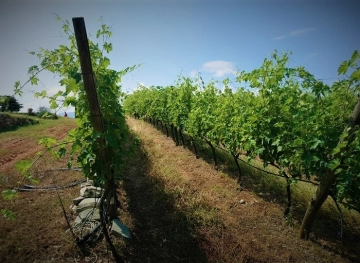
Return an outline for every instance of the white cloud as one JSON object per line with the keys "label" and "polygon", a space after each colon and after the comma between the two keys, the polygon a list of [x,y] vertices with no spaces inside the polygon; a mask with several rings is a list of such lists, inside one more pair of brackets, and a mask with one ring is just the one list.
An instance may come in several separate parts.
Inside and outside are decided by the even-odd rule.
{"label": "white cloud", "polygon": [[207,62],[202,65],[201,70],[202,71],[215,74],[216,77],[221,77],[227,74],[235,74],[234,66],[232,62],[222,61],[209,61],[211,62]]}
{"label": "white cloud", "polygon": [[317,28],[304,28],[306,29],[302,29],[291,31],[289,34],[289,35],[294,36],[294,37],[304,35],[310,32],[315,30]]}
{"label": "white cloud", "polygon": [[276,37],[273,39],[277,40],[280,40],[286,37],[287,36],[283,35],[281,36]]}
{"label": "white cloud", "polygon": [[302,29],[294,30],[285,35],[275,37],[272,39],[279,40],[290,37],[297,37],[302,36],[311,32],[317,29],[315,28],[304,28]]}

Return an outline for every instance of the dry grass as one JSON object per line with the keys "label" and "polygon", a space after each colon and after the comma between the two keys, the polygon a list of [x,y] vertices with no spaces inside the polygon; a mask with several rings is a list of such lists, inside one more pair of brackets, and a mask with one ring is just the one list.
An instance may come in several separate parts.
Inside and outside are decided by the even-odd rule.
{"label": "dry grass", "polygon": [[[199,145],[201,159],[197,160],[190,149],[175,146],[172,140],[162,133],[143,121],[128,119],[128,123],[134,132],[129,144],[136,144],[134,155],[129,156],[123,179],[118,190],[121,207],[119,211],[121,221],[130,228],[132,236],[129,240],[114,238],[115,244],[126,262],[357,262],[359,257],[359,214],[345,213],[346,226],[343,241],[339,240],[336,234],[338,229],[337,214],[331,202],[327,203],[318,218],[311,241],[298,240],[298,227],[307,199],[302,193],[307,188],[310,195],[314,189],[303,187],[300,183],[294,187],[294,208],[291,227],[283,216],[284,202],[282,179],[274,180],[245,165],[242,167],[246,175],[244,181],[246,190],[239,192],[237,188],[236,170],[230,157],[219,152],[220,171],[214,171],[210,152],[206,145]],[[104,240],[83,253],[75,244],[66,224],[56,192],[52,191],[22,193],[9,207],[16,213],[17,217],[15,221],[0,220],[0,262],[112,262],[112,256],[108,251]],[[60,139],[75,123],[69,119],[44,126],[22,128],[16,131],[0,134],[0,190],[8,189],[22,179],[12,166],[18,159],[32,159],[40,149],[37,145],[37,138],[43,134],[52,134]],[[56,160],[46,154],[33,168],[33,176],[39,178],[42,186],[53,184],[54,180],[59,186],[83,177],[75,172],[50,172],[45,170],[65,166],[67,160]],[[69,208],[71,201],[79,194],[79,187],[74,187],[59,191],[68,216],[72,220],[74,216]],[[0,204],[2,208],[8,204],[1,200]],[[239,204],[242,198],[246,204]]]}
{"label": "dry grass", "polygon": [[[15,213],[17,220],[5,220],[3,216],[0,217],[0,262],[80,262],[79,259],[91,259],[95,258],[94,252],[89,252],[86,256],[80,251],[70,233],[60,205],[59,194],[66,210],[67,215],[72,222],[74,215],[69,208],[73,198],[79,196],[79,186],[55,191],[42,191],[20,192],[19,197],[9,203],[0,198],[0,207],[9,209]],[[34,160],[38,152],[45,150],[36,142],[43,136],[52,136],[59,140],[65,136],[68,130],[77,126],[74,119],[61,118],[57,120],[47,120],[38,125],[23,127],[15,131],[9,131],[0,134],[0,145],[2,150],[0,156],[0,191],[15,187],[19,183],[43,187],[56,185],[61,186],[83,178],[81,173],[73,171],[47,171],[50,169],[66,167],[68,158],[57,160],[47,152],[31,169],[31,175],[40,181],[38,185],[26,180],[18,173],[14,166],[21,159]],[[103,258],[112,258],[106,254],[106,245],[104,251],[98,254]]]}
{"label": "dry grass", "polygon": [[[350,238],[355,238],[359,235],[349,232],[342,242],[332,235],[318,236],[319,232],[312,236],[312,241],[303,241],[298,239],[298,219],[294,215],[292,227],[283,216],[283,201],[280,195],[281,184],[275,182],[245,167],[245,186],[248,190],[239,192],[237,188],[236,173],[226,155],[220,158],[220,171],[214,171],[210,155],[205,146],[200,147],[200,154],[206,160],[196,160],[190,150],[175,146],[172,140],[143,121],[128,119],[131,128],[141,140],[141,146],[124,180],[123,202],[127,205],[122,215],[131,226],[135,236],[130,246],[124,248],[123,252],[129,262],[296,262],[355,262],[359,256],[357,251],[358,245]],[[318,224],[327,224],[329,218],[322,218],[322,215],[328,215],[331,211],[326,211],[319,216]],[[333,227],[327,230],[322,227],[321,231],[334,231]],[[349,241],[352,248],[342,245]],[[241,199],[245,200],[246,204],[240,204]],[[270,187],[265,185],[271,183]]]}

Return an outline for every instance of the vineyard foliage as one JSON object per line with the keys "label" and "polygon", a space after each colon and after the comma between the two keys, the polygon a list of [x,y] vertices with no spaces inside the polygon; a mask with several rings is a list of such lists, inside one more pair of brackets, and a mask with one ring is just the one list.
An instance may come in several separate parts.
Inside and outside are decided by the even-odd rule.
{"label": "vineyard foliage", "polygon": [[[71,160],[68,165],[70,169],[76,156],[77,163],[82,167],[85,177],[95,180],[96,184],[103,185],[112,175],[120,179],[120,172],[124,165],[127,151],[124,150],[129,130],[125,120],[125,116],[120,101],[123,94],[121,90],[121,79],[125,74],[134,70],[138,66],[133,66],[120,71],[110,69],[110,60],[105,56],[112,51],[112,45],[108,40],[112,35],[111,29],[100,20],[101,26],[97,33],[94,41],[89,40],[89,47],[99,103],[105,132],[101,134],[95,131],[92,125],[88,101],[82,78],[81,68],[75,35],[70,28],[70,23],[57,16],[57,20],[63,23],[62,27],[69,45],[60,45],[57,49],[51,50],[41,48],[36,52],[29,53],[38,58],[40,64],[29,67],[29,80],[21,85],[18,80],[14,86],[15,94],[21,95],[26,84],[37,85],[40,80],[38,75],[44,70],[60,77],[60,84],[62,88],[55,95],[48,94],[46,90],[35,93],[35,97],[49,99],[50,108],[58,110],[64,107],[74,107],[78,126],[75,130],[70,131],[66,139],[71,145]],[[114,174],[106,174],[105,165],[98,154],[100,140],[104,141],[108,154],[109,165]],[[44,138],[40,141],[46,148],[50,149],[57,144],[56,139]],[[67,153],[66,145],[62,144],[56,154],[59,158]]]}
{"label": "vineyard foliage", "polygon": [[150,118],[185,131],[190,135],[224,147],[233,155],[241,153],[246,154],[250,159],[258,156],[264,161],[264,165],[273,164],[280,168],[280,173],[285,173],[294,180],[303,177],[320,180],[328,169],[334,170],[337,175],[336,186],[332,189],[338,200],[346,206],[360,211],[360,141],[360,134],[357,127],[354,134],[355,138],[345,150],[338,144],[354,107],[358,101],[360,72],[359,65],[360,55],[356,50],[349,60],[343,62],[337,72],[342,79],[330,86],[317,79],[303,67],[288,68],[289,54],[279,54],[275,51],[270,58],[266,58],[260,68],[248,72],[238,71],[236,75],[236,88],[231,87],[229,79],[225,79],[221,84],[211,80],[206,86],[200,75],[193,78],[179,77],[174,86],[162,87],[140,87],[125,98],[124,106],[128,113],[141,118]]}
{"label": "vineyard foliage", "polygon": [[[45,90],[35,93],[35,97],[45,98],[49,99],[50,108],[58,110],[64,107],[74,106],[78,127],[68,133],[67,139],[59,144],[54,138],[42,138],[40,142],[52,153],[59,158],[65,155],[68,149],[66,145],[70,145],[70,153],[71,159],[68,164],[68,169],[72,167],[75,158],[81,167],[85,177],[94,180],[94,184],[104,189],[100,202],[100,219],[103,233],[116,262],[122,262],[109,236],[108,229],[108,223],[117,216],[116,198],[116,185],[115,180],[121,179],[121,173],[124,169],[126,159],[130,152],[131,146],[128,142],[129,129],[126,123],[123,109],[120,102],[123,96],[121,89],[121,79],[125,74],[134,70],[138,66],[133,66],[120,71],[110,69],[110,60],[105,56],[112,51],[112,45],[108,40],[112,35],[110,28],[101,22],[101,27],[96,33],[95,42],[81,36],[82,33],[86,34],[83,18],[73,18],[74,28],[77,21],[77,35],[70,29],[70,23],[57,16],[57,20],[63,23],[64,38],[68,39],[68,45],[60,45],[57,49],[51,50],[41,48],[38,52],[29,52],[38,58],[40,64],[31,66],[28,71],[29,80],[22,85],[18,80],[14,86],[14,93],[21,95],[26,84],[36,85],[40,82],[39,75],[42,71],[47,71],[59,77],[62,88],[54,95],[50,94]],[[23,163],[17,168],[25,178],[31,179],[29,171],[32,163],[28,161]],[[86,79],[93,78],[97,90],[89,92],[89,87],[85,88],[82,74],[87,74]],[[84,65],[80,63],[79,48],[85,56],[90,55],[91,67],[84,70]],[[17,191],[5,190],[2,194],[4,198],[11,200],[16,197]],[[14,218],[14,212],[2,208],[1,212],[5,218]],[[99,104],[101,110],[96,112],[96,117],[92,110]],[[90,95],[94,95],[93,105],[89,103]],[[85,238],[76,237],[77,242],[84,242]],[[102,127],[94,127],[95,120],[100,120],[97,124]],[[85,47],[80,42],[86,42]]]}

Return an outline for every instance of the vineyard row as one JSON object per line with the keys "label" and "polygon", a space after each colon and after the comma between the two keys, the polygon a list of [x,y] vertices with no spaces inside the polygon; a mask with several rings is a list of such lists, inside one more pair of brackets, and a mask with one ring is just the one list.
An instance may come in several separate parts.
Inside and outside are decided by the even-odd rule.
{"label": "vineyard row", "polygon": [[[185,130],[192,140],[199,138],[205,141],[214,150],[214,145],[220,145],[228,151],[236,161],[240,154],[244,154],[251,158],[260,157],[266,166],[270,164],[279,168],[279,174],[287,178],[289,191],[291,182],[303,177],[314,178],[319,181],[325,180],[330,173],[336,178],[326,195],[330,195],[347,207],[360,211],[360,136],[357,123],[349,118],[358,101],[360,73],[358,63],[360,56],[356,50],[349,60],[343,61],[338,70],[339,75],[348,74],[348,78],[337,81],[330,86],[318,80],[302,67],[292,68],[287,67],[288,55],[274,53],[271,58],[265,60],[261,67],[250,72],[239,71],[236,75],[236,83],[241,87],[233,88],[228,78],[221,83],[213,81],[205,84],[200,75],[193,78],[180,76],[173,86],[161,87],[140,87],[124,99],[124,108],[128,113],[140,118],[150,118],[161,123],[170,128],[175,140],[179,145],[178,132],[182,141]],[[239,167],[239,179],[241,179],[241,171]],[[250,88],[244,88],[240,86],[250,86]]]}

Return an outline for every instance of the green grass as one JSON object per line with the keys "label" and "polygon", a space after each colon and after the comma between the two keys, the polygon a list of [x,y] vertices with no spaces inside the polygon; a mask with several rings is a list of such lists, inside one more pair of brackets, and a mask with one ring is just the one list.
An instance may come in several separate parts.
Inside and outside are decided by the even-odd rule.
{"label": "green grass", "polygon": [[[32,116],[27,116],[32,119],[37,120],[40,122],[38,125],[32,125],[20,127],[15,130],[0,132],[0,141],[6,138],[6,139],[13,138],[25,138],[37,140],[41,139],[44,135],[44,132],[49,129],[55,126],[69,125],[75,121],[74,119],[59,117],[60,118],[54,120],[50,119],[40,119],[36,117]],[[23,115],[17,114],[10,114],[10,116],[17,117],[23,117]]]}
{"label": "green grass", "polygon": [[0,155],[1,155],[5,154],[9,152],[9,150],[5,149],[1,149],[0,147]]}

